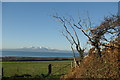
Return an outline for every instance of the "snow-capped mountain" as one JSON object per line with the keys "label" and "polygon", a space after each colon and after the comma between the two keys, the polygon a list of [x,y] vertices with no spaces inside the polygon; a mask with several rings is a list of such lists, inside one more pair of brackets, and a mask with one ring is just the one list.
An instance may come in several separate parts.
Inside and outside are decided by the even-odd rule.
{"label": "snow-capped mountain", "polygon": [[47,47],[40,47],[42,46],[38,47],[31,46],[29,47],[23,47],[15,49],[3,49],[3,51],[25,51],[38,52],[65,52],[63,53],[67,52],[67,53],[72,51],[64,50],[54,49]]}

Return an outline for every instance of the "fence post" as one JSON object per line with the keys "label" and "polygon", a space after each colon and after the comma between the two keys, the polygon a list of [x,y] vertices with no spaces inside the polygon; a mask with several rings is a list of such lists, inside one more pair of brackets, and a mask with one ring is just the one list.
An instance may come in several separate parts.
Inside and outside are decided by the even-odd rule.
{"label": "fence post", "polygon": [[73,62],[71,60],[71,68],[73,68]]}
{"label": "fence post", "polygon": [[2,77],[4,77],[3,68],[2,66]]}
{"label": "fence post", "polygon": [[49,76],[52,72],[52,65],[50,63],[48,66],[48,74]]}

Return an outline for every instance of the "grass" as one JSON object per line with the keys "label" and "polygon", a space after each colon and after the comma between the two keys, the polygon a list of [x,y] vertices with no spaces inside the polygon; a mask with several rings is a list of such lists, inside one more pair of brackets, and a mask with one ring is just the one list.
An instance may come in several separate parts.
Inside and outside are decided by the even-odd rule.
{"label": "grass", "polygon": [[[71,61],[9,61],[7,62],[2,62],[3,71],[4,75],[4,77],[8,77],[12,76],[16,74],[20,75],[25,74],[29,74],[33,76],[44,74],[45,76],[48,72],[48,64],[52,64],[52,75],[60,75],[65,74],[70,70],[70,65]],[[67,66],[68,64],[69,66]]]}

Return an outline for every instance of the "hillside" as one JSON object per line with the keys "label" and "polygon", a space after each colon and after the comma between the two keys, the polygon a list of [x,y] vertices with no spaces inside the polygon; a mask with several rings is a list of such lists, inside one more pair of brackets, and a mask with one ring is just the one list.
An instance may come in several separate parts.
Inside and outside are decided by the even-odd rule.
{"label": "hillside", "polygon": [[120,47],[118,48],[109,48],[105,49],[102,53],[102,55],[100,58],[97,54],[91,53],[87,56],[87,57],[83,59],[83,61],[80,65],[79,67],[75,68],[72,69],[69,73],[69,74],[62,76],[61,79],[63,80],[67,79],[68,80],[72,80],[76,78],[78,79],[79,78],[91,78],[89,79],[94,78],[110,78],[114,79],[119,78],[120,71],[119,70],[119,64],[120,66],[119,59],[120,51]]}

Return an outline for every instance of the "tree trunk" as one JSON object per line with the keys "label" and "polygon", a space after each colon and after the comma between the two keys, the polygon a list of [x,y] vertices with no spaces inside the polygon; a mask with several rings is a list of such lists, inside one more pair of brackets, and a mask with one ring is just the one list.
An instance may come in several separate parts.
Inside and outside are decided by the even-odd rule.
{"label": "tree trunk", "polygon": [[101,52],[98,44],[96,45],[97,53],[101,58]]}

